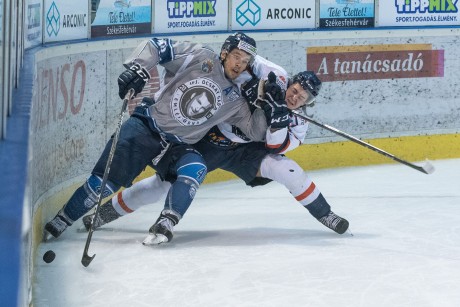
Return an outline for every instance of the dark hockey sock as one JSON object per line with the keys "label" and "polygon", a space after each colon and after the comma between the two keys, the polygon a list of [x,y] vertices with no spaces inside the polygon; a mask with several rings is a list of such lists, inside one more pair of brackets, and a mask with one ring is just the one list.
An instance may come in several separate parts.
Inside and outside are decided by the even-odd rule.
{"label": "dark hockey sock", "polygon": [[[98,193],[95,191],[100,191],[101,183],[100,178],[93,175],[81,186],[76,190],[67,203],[64,207],[63,211],[72,221],[76,221],[85,214],[92,208],[95,206],[98,199]],[[113,193],[116,189],[117,191],[119,187],[114,188],[114,185],[108,182],[104,191],[103,196],[106,197]]]}
{"label": "dark hockey sock", "polygon": [[185,213],[189,207],[195,195],[198,188],[195,182],[187,178],[179,177],[174,183],[171,187],[168,193],[166,200],[164,210],[171,210],[178,214],[182,217]]}
{"label": "dark hockey sock", "polygon": [[85,187],[87,183],[78,188],[71,197],[67,203],[64,208],[64,212],[72,221],[76,221],[78,219],[91,209],[95,205],[95,201],[94,197],[87,192]]}
{"label": "dark hockey sock", "polygon": [[316,199],[311,203],[305,206],[305,208],[309,211],[311,215],[318,219],[324,216],[330,212],[331,208],[321,193],[320,193]]}

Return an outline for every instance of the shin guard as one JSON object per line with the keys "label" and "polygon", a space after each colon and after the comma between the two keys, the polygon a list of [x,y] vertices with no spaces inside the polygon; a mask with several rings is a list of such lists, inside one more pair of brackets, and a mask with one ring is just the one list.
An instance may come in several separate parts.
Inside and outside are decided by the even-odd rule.
{"label": "shin guard", "polygon": [[[85,183],[77,189],[64,207],[63,211],[72,221],[76,221],[78,219],[86,213],[95,206],[98,199],[98,196],[101,189],[102,180],[99,176],[91,175]],[[108,181],[106,185],[106,188],[102,196],[103,198],[108,196],[112,194],[120,188],[120,187]]]}

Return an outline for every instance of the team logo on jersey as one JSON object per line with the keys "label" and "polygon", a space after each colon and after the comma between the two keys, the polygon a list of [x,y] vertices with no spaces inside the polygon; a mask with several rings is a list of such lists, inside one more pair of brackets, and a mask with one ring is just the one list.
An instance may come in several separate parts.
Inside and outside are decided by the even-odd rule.
{"label": "team logo on jersey", "polygon": [[212,60],[208,59],[206,60],[202,63],[202,65],[201,70],[206,73],[208,73],[212,72],[214,64]]}
{"label": "team logo on jersey", "polygon": [[225,95],[228,99],[228,100],[232,102],[240,98],[240,94],[237,92],[233,86],[231,86],[227,88],[223,90],[223,91]]}
{"label": "team logo on jersey", "polygon": [[172,97],[172,104],[171,106],[173,117],[184,126],[200,125],[214,115],[223,104],[222,91],[219,85],[211,79],[205,78],[198,78],[187,82],[179,86],[174,93]]}

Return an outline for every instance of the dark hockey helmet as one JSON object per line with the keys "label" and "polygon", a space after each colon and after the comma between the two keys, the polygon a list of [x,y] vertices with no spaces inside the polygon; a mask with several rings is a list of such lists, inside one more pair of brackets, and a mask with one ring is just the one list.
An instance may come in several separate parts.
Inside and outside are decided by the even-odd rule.
{"label": "dark hockey helmet", "polygon": [[230,53],[233,49],[237,48],[246,52],[251,55],[251,60],[255,57],[257,53],[257,49],[255,40],[242,32],[236,32],[227,38],[222,46],[222,51],[227,51],[227,53]]}
{"label": "dark hockey helmet", "polygon": [[315,73],[312,71],[303,71],[293,76],[291,84],[298,83],[301,85],[304,90],[311,94],[309,98],[307,99],[306,104],[307,105],[312,105],[318,95],[320,90],[322,86],[322,83]]}

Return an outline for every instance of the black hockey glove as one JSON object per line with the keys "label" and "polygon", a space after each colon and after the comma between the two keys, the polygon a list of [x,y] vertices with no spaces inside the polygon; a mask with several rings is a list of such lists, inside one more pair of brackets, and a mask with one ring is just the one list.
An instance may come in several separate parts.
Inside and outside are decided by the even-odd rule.
{"label": "black hockey glove", "polygon": [[273,129],[281,129],[289,126],[290,121],[289,110],[286,103],[284,99],[285,95],[284,91],[281,88],[276,82],[276,75],[272,72],[270,72],[267,80],[264,87],[265,95],[265,99],[263,100],[267,103],[263,107],[267,120],[267,124]]}
{"label": "black hockey glove", "polygon": [[269,95],[271,100],[275,101],[284,100],[285,96],[285,93],[283,89],[278,85],[276,81],[277,78],[275,74],[276,73],[270,72],[264,86],[264,92],[266,96]]}
{"label": "black hockey glove", "polygon": [[253,78],[244,84],[242,86],[242,96],[252,105],[256,105],[256,102],[259,97],[258,94],[259,83],[260,79],[253,77]]}
{"label": "black hockey glove", "polygon": [[[283,100],[267,102],[263,107],[267,121],[267,125],[274,129],[281,129],[289,126],[290,122],[290,117],[289,110],[285,101]],[[266,98],[266,101],[270,100]]]}
{"label": "black hockey glove", "polygon": [[149,80],[150,76],[146,69],[142,67],[138,64],[134,64],[133,66],[121,73],[118,79],[119,93],[120,98],[123,99],[130,89],[134,89],[134,96],[141,92],[147,81]]}

